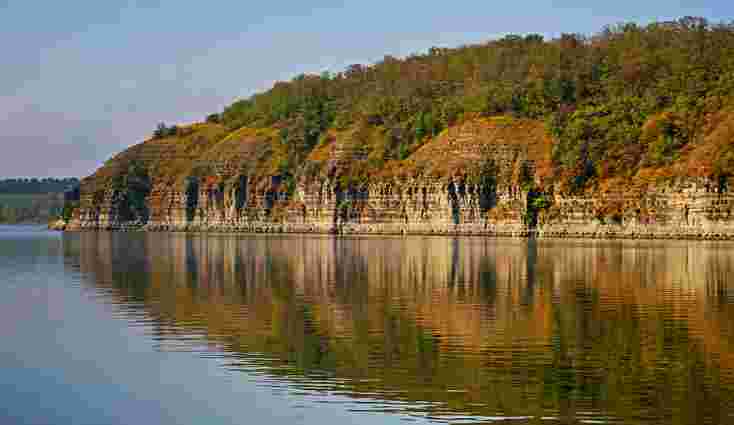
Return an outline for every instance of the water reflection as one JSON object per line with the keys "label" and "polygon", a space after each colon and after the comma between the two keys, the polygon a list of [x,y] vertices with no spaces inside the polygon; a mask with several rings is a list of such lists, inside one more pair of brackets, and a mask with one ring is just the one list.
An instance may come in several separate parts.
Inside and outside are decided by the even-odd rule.
{"label": "water reflection", "polygon": [[150,325],[159,350],[196,350],[226,359],[226,368],[262,374],[274,384],[289,381],[308,394],[323,392],[365,400],[366,410],[375,399],[391,401],[374,409],[427,415],[448,421],[511,419],[531,423],[596,421],[633,424],[684,423],[730,423],[734,407],[734,290],[728,278],[734,270],[733,245],[720,243],[660,242],[532,241],[470,238],[365,238],[190,236],[170,234],[122,234],[90,233],[64,239],[68,267],[78,268],[101,301],[111,303],[130,323]]}

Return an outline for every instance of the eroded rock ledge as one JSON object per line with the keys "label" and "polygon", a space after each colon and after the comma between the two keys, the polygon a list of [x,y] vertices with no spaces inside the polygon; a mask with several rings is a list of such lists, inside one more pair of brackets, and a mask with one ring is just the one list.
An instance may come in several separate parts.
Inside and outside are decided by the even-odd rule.
{"label": "eroded rock ledge", "polygon": [[493,188],[458,180],[416,179],[370,184],[360,189],[342,189],[334,181],[298,185],[292,198],[280,191],[276,177],[269,188],[259,190],[243,178],[227,184],[198,184],[183,190],[155,185],[145,197],[146,218],[132,215],[124,194],[110,188],[99,200],[88,194],[82,195],[81,206],[67,227],[69,231],[92,230],[132,230],[189,232],[363,234],[467,235],[558,238],[563,237],[657,239],[734,239],[733,196],[705,179],[689,179],[644,194],[634,193],[605,194],[594,197],[574,197],[544,194],[547,205],[533,208],[533,193],[512,185],[503,185]]}

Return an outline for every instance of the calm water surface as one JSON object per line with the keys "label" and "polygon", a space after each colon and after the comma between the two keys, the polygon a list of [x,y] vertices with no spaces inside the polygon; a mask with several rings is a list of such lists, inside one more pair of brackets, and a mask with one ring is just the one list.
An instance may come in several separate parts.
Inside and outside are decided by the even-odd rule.
{"label": "calm water surface", "polygon": [[91,233],[62,235],[31,227],[0,227],[0,424],[260,424],[520,423],[734,424],[734,243],[609,241],[533,241],[472,238],[355,238]]}

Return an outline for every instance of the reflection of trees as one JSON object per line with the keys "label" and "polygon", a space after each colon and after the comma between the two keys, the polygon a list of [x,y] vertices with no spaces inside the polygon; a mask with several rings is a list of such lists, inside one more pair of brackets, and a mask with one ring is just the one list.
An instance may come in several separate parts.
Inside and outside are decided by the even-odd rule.
{"label": "reflection of trees", "polygon": [[114,303],[125,309],[140,309],[155,322],[156,337],[163,349],[199,335],[199,341],[264,367],[273,374],[317,381],[324,373],[344,380],[339,388],[355,395],[368,392],[387,398],[440,401],[453,410],[477,413],[578,416],[578,412],[604,412],[623,417],[630,423],[651,421],[694,422],[708,414],[714,424],[732,399],[734,357],[732,344],[732,308],[729,302],[732,259],[729,251],[701,243],[500,241],[483,239],[409,238],[368,239],[157,235],[112,235],[83,233],[78,246],[72,243],[67,253],[99,290],[111,293]]}

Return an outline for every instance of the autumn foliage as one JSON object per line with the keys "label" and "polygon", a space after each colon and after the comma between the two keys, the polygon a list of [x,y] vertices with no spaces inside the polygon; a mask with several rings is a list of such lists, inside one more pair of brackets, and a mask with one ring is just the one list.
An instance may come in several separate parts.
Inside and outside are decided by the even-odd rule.
{"label": "autumn foliage", "polygon": [[[404,58],[387,57],[372,65],[353,65],[340,72],[299,76],[288,82],[277,82],[271,89],[237,101],[206,119],[207,123],[170,129],[162,125],[144,149],[170,153],[158,159],[148,154],[160,174],[170,173],[178,183],[188,175],[217,173],[206,168],[216,161],[248,160],[247,173],[301,176],[327,175],[334,171],[332,152],[348,150],[356,160],[336,165],[356,179],[452,168],[462,155],[441,159],[447,131],[470,122],[484,123],[496,132],[487,139],[529,144],[536,161],[536,173],[561,181],[568,190],[583,191],[618,182],[683,175],[727,176],[734,173],[734,23],[711,23],[701,18],[686,17],[676,21],[655,23],[645,26],[630,23],[607,27],[593,35],[565,34],[549,41],[538,35],[509,35],[494,41],[452,49],[436,48]],[[497,124],[498,119],[514,120],[509,130]]]}

